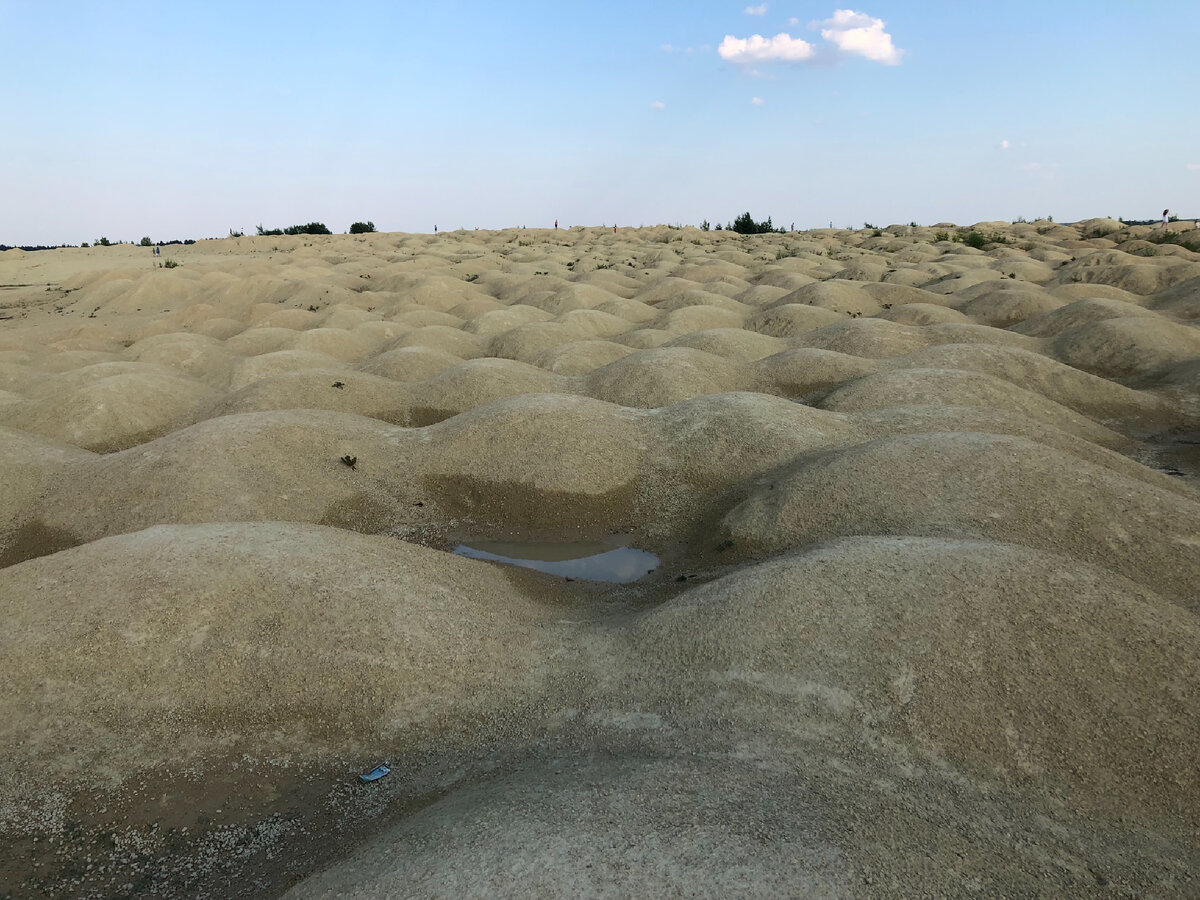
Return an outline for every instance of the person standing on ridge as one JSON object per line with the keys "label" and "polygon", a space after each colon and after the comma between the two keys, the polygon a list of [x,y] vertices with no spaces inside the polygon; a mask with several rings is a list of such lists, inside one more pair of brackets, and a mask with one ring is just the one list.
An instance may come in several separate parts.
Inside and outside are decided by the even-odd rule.
{"label": "person standing on ridge", "polygon": [[554,223],[554,227],[556,231],[558,228],[558,220],[556,219]]}
{"label": "person standing on ridge", "polygon": [[1162,216],[1162,223],[1165,228],[1168,223],[1169,219],[1169,209],[1164,209]]}

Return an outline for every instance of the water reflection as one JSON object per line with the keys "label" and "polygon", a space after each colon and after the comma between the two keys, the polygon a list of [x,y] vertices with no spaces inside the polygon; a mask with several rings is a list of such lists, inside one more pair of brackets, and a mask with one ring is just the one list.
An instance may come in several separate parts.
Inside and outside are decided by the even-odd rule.
{"label": "water reflection", "polygon": [[577,542],[569,543],[526,543],[474,541],[472,546],[460,544],[452,549],[454,554],[471,558],[501,562],[535,570],[562,577],[622,584],[635,581],[657,568],[659,561],[658,557],[650,552],[625,546],[613,548],[610,544]]}

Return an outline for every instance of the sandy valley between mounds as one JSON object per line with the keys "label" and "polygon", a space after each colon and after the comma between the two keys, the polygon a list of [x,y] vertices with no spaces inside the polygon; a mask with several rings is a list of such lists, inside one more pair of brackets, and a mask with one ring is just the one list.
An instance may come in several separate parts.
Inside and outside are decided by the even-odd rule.
{"label": "sandy valley between mounds", "polygon": [[[1095,220],[756,235],[668,228],[244,237],[151,249],[127,245],[0,255],[0,897],[929,896],[1197,897],[1200,881],[1200,255],[1150,227]],[[614,540],[660,557],[645,578],[623,585],[564,578],[449,554],[456,542]],[[355,777],[386,759],[393,774],[369,785]]]}

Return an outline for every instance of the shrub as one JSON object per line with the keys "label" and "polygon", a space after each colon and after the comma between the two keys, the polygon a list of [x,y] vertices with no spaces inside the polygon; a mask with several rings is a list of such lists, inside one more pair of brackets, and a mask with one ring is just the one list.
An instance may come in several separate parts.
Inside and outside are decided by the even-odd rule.
{"label": "shrub", "polygon": [[710,230],[710,225],[709,221],[705,218],[699,226],[701,230],[706,232]]}
{"label": "shrub", "polygon": [[152,242],[150,237],[144,236],[140,241],[140,246],[152,246]]}
{"label": "shrub", "polygon": [[976,231],[971,231],[964,239],[965,244],[976,249],[982,249],[988,242],[986,237],[982,234]]}
{"label": "shrub", "polygon": [[90,244],[87,242],[82,242],[80,246],[82,248],[89,248]]}
{"label": "shrub", "polygon": [[934,239],[935,242],[949,241],[951,237],[950,233],[944,230],[935,232]]}
{"label": "shrub", "polygon": [[351,225],[349,229],[350,234],[376,233],[376,227],[373,222],[368,221],[366,222],[356,222]]}
{"label": "shrub", "polygon": [[770,217],[762,222],[756,222],[748,211],[737,217],[728,228],[738,233],[745,234],[786,233],[783,228],[775,228]]}
{"label": "shrub", "polygon": [[95,244],[99,246],[111,246],[110,240],[106,237],[102,236],[95,241]]}
{"label": "shrub", "polygon": [[322,223],[316,222],[312,222],[305,225],[294,225],[283,229],[283,233],[289,235],[330,235],[333,233]]}
{"label": "shrub", "polygon": [[179,266],[181,264],[172,259],[168,259],[163,262],[162,267],[167,269],[171,269]]}

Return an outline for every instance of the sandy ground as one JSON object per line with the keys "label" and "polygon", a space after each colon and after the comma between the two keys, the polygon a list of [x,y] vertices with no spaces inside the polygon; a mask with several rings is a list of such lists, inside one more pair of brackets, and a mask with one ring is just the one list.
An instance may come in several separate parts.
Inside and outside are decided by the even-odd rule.
{"label": "sandy ground", "polygon": [[[1045,222],[742,236],[685,227],[233,238],[151,250],[128,246],[0,254],[0,747],[0,897],[925,896],[1196,896],[1200,886],[1200,255],[1154,229],[1097,219],[1068,226]],[[661,560],[642,580],[620,585],[556,577],[448,553],[468,541],[629,543]],[[355,776],[386,759],[393,774],[368,785]]]}

